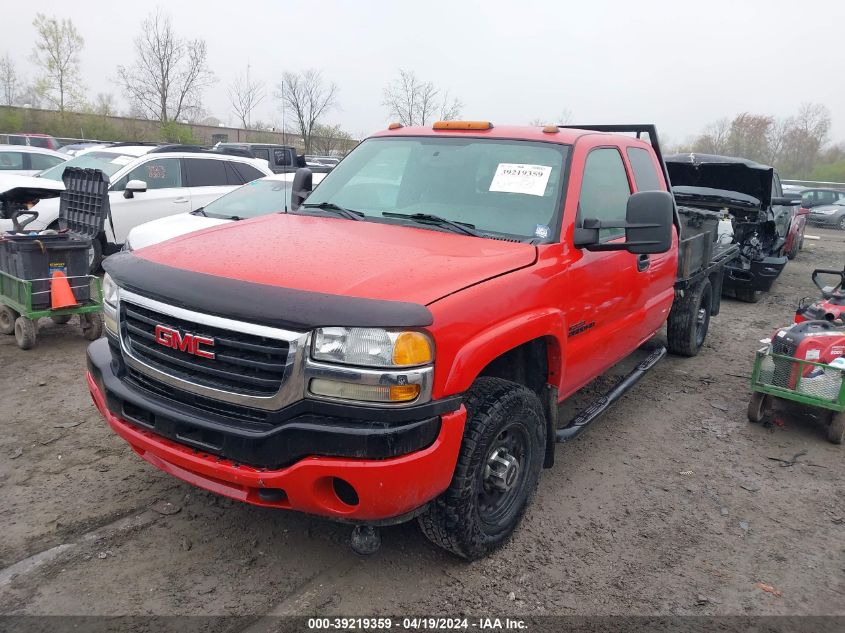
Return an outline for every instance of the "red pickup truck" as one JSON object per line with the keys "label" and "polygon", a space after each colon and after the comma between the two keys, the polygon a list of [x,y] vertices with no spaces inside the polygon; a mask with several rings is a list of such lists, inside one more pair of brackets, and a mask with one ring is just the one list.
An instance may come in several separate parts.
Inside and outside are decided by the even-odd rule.
{"label": "red pickup truck", "polygon": [[[96,406],[111,426],[143,459],[171,475],[211,491],[257,505],[297,510],[354,523],[353,547],[369,552],[379,543],[376,527],[417,518],[427,538],[466,559],[483,556],[502,544],[515,529],[538,484],[541,469],[553,464],[555,442],[573,438],[666,353],[656,345],[630,376],[566,425],[558,421],[558,404],[651,339],[669,318],[669,348],[684,354],[696,353],[717,310],[725,252],[713,253],[715,233],[687,234],[672,196],[653,126],[497,127],[485,122],[443,122],[426,129],[395,126],[364,141],[311,192],[309,170],[297,172],[291,210],[209,229],[107,259],[104,283],[106,336],[88,349],[88,384]],[[648,133],[651,142],[620,132]]]}

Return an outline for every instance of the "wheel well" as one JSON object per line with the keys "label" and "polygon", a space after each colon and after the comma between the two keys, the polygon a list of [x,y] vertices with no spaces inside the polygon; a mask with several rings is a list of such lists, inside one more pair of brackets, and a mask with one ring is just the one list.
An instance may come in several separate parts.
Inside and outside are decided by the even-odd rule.
{"label": "wheel well", "polygon": [[506,352],[495,359],[482,369],[479,376],[488,376],[502,378],[522,385],[537,393],[542,399],[549,379],[548,342],[543,338],[538,338],[522,344]]}

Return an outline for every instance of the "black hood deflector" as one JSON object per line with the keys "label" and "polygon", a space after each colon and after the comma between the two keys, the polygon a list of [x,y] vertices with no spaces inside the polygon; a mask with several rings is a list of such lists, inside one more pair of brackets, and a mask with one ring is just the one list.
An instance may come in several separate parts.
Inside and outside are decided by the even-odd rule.
{"label": "black hood deflector", "polygon": [[741,193],[759,200],[760,208],[765,210],[771,206],[771,194],[774,171],[772,167],[754,162],[746,159],[705,154],[689,153],[687,154],[676,154],[665,158],[672,186],[692,187],[731,191]]}
{"label": "black hood deflector", "polygon": [[121,287],[168,304],[200,312],[243,321],[296,330],[330,326],[367,327],[424,327],[433,324],[432,314],[425,306],[411,303],[334,295],[254,283],[166,266],[137,256],[130,252],[120,252],[104,260],[103,267]]}

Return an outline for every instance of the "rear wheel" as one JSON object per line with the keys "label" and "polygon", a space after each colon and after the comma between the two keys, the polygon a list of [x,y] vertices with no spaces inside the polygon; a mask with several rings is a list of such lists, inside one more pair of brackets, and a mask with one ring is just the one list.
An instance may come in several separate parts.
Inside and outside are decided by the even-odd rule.
{"label": "rear wheel", "polygon": [[683,297],[677,298],[673,304],[667,324],[668,346],[669,351],[675,354],[687,356],[695,356],[702,347],[708,331],[713,301],[712,287],[709,279],[705,279],[694,287],[686,291]]}
{"label": "rear wheel", "polygon": [[417,520],[425,536],[435,544],[457,555],[471,560],[483,557],[503,545],[514,532],[536,488],[545,453],[546,425],[542,404],[536,394],[516,383],[494,377],[481,377],[473,384],[464,401],[467,412],[463,441],[451,485]]}
{"label": "rear wheel", "polygon": [[15,330],[15,321],[21,315],[10,307],[4,305],[0,305],[0,333],[8,335],[14,334]]}
{"label": "rear wheel", "polygon": [[828,440],[832,443],[837,444],[842,444],[845,439],[845,412],[840,412],[833,415],[827,433]]}
{"label": "rear wheel", "polygon": [[20,349],[27,350],[35,346],[37,339],[37,322],[24,316],[19,316],[15,322],[15,327],[14,331],[17,344]]}
{"label": "rear wheel", "polygon": [[771,409],[772,401],[772,396],[759,392],[753,392],[748,405],[747,416],[750,422],[755,423],[761,422],[766,414]]}

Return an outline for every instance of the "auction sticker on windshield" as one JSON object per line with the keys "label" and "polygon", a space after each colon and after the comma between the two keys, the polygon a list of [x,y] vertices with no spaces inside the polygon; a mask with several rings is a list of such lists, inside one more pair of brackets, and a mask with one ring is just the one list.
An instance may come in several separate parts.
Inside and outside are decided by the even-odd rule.
{"label": "auction sticker on windshield", "polygon": [[499,163],[489,188],[491,192],[517,193],[538,196],[543,196],[552,170],[551,166],[505,163]]}

